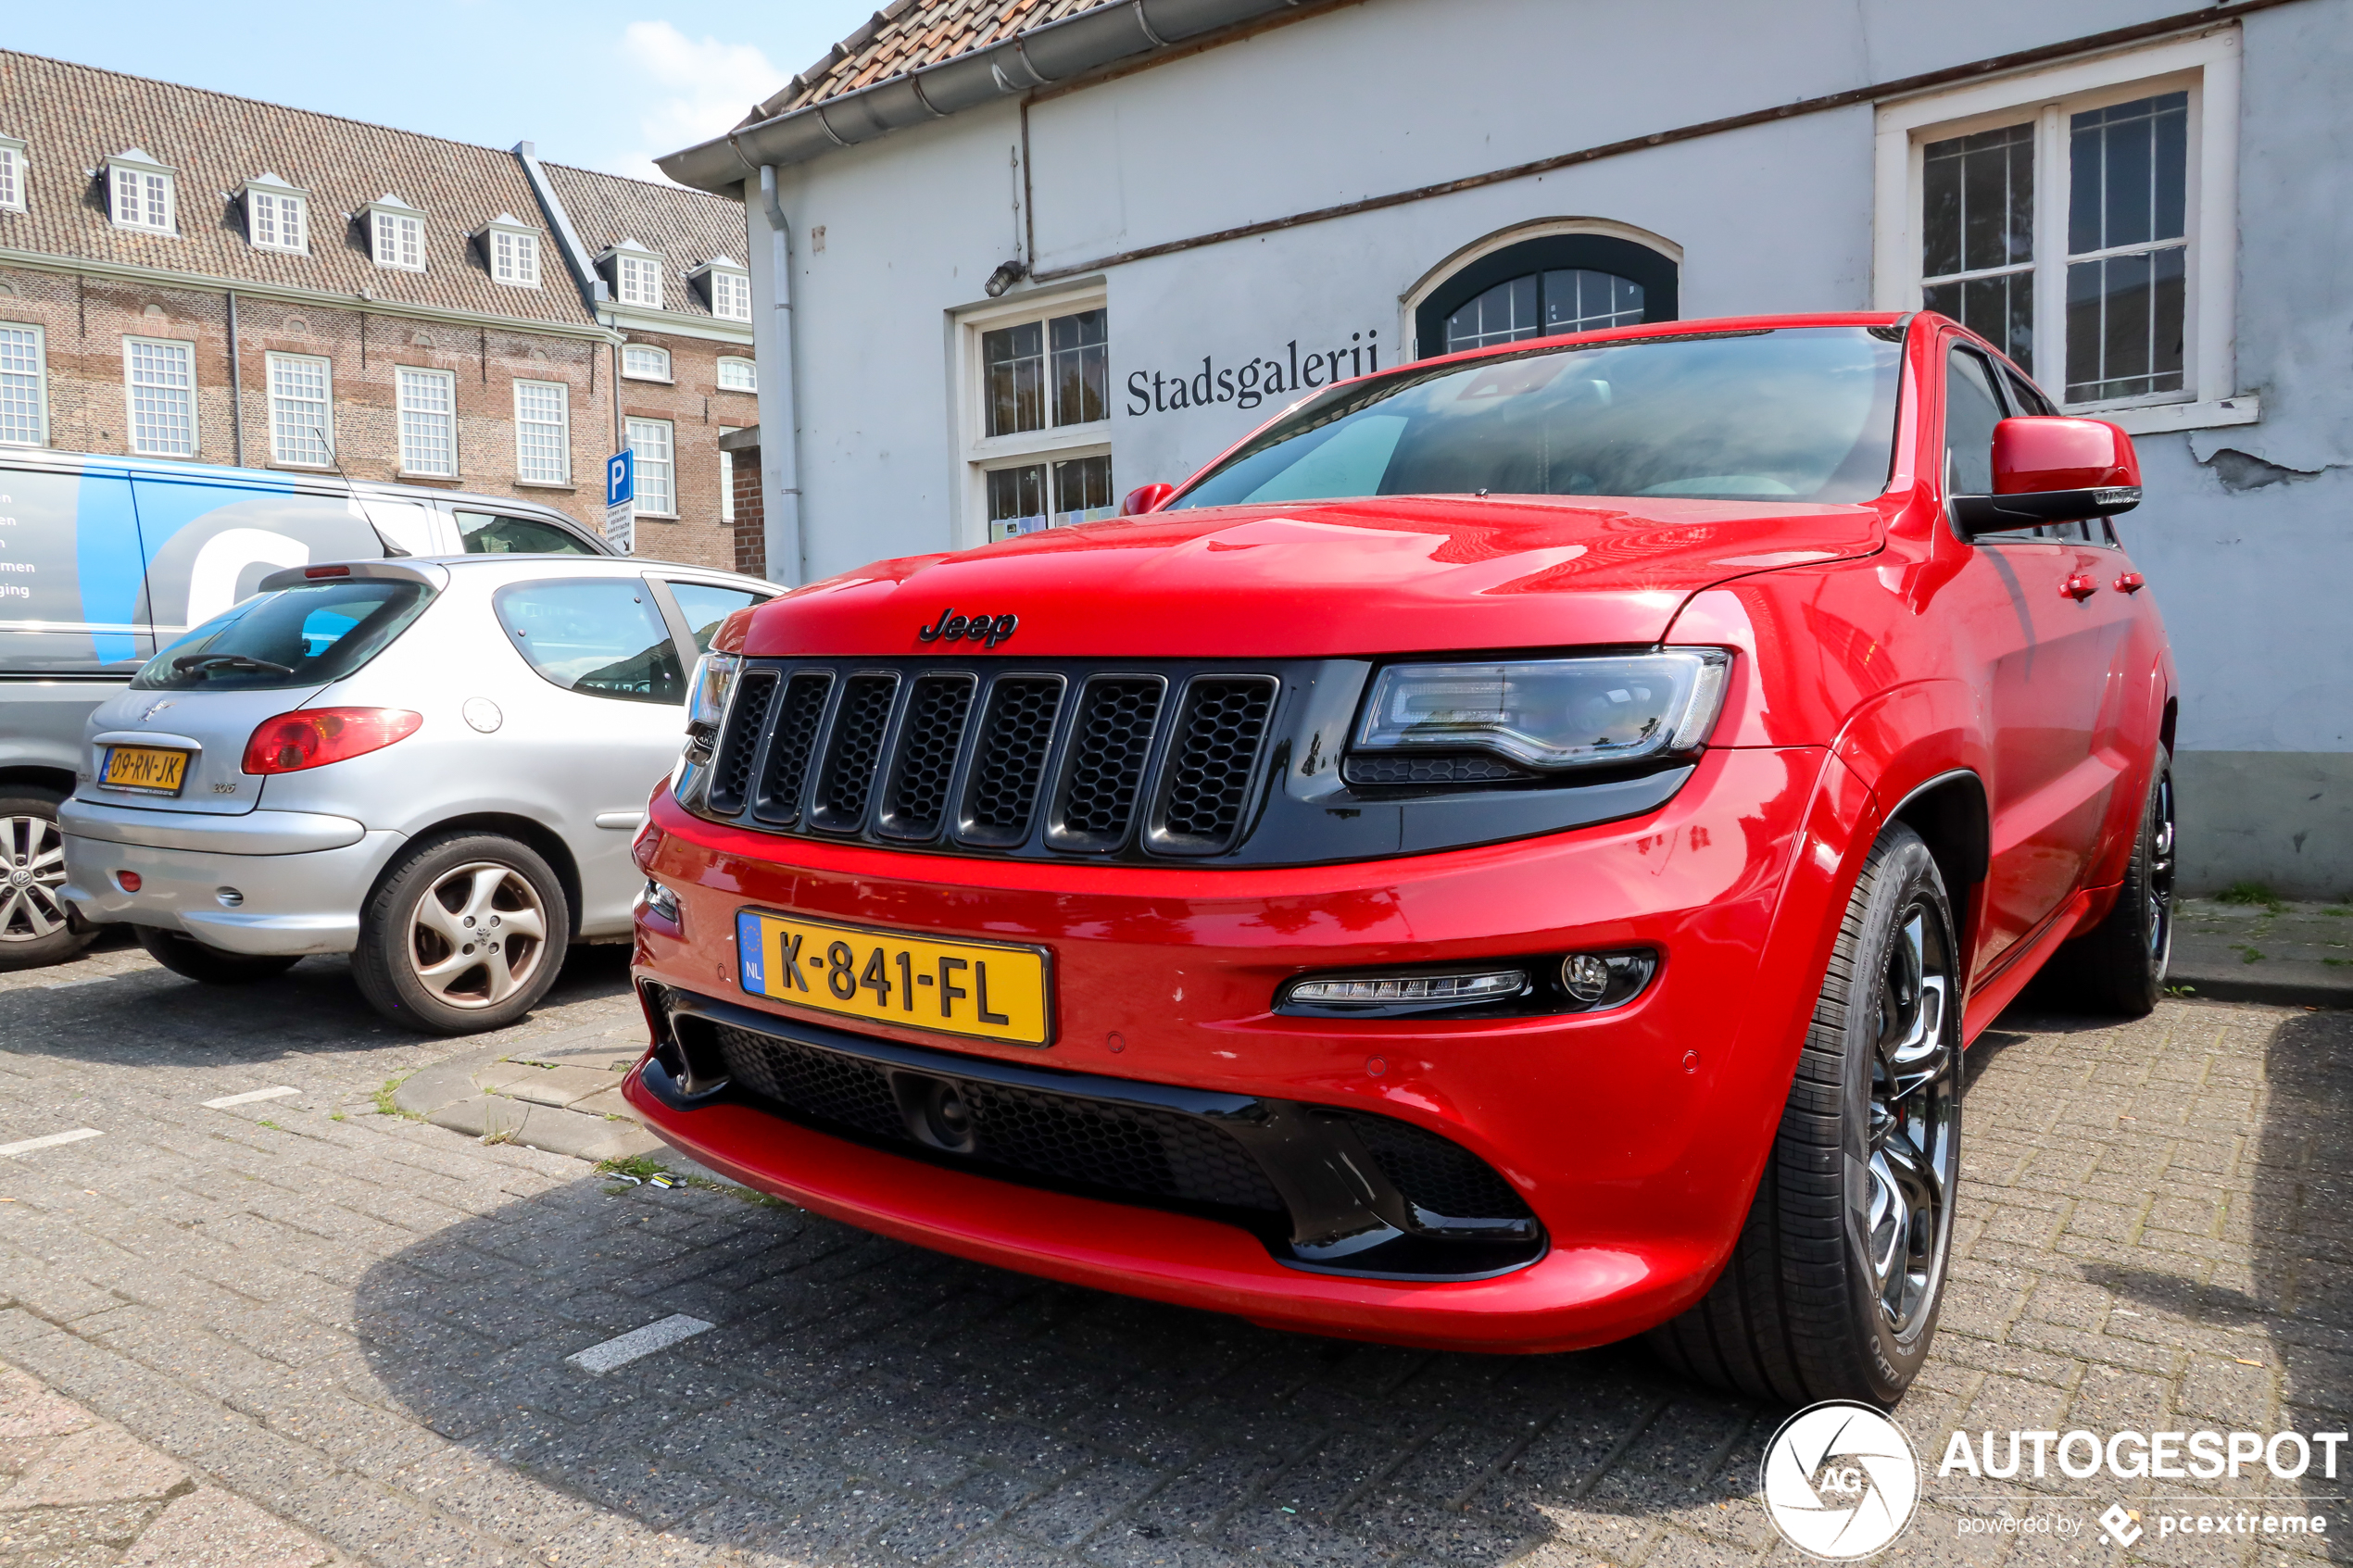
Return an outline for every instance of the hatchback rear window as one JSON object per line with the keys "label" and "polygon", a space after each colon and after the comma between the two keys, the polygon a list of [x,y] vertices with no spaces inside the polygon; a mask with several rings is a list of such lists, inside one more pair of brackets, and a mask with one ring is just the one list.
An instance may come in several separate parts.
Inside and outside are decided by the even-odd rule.
{"label": "hatchback rear window", "polygon": [[348,676],[392,642],[416,619],[433,596],[424,584],[409,581],[342,580],[303,584],[253,596],[197,627],[147,661],[132,683],[132,690],[253,690],[315,686]]}

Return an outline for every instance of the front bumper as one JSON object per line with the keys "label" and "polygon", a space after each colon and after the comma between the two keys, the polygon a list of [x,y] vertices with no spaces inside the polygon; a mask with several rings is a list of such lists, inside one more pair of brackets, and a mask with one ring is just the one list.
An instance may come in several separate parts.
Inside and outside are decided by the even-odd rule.
{"label": "front bumper", "polygon": [[[1876,822],[1869,791],[1819,749],[1712,751],[1677,798],[1647,816],[1531,840],[1400,859],[1270,872],[976,862],[776,838],[707,822],[658,796],[640,863],[678,896],[680,925],[641,919],[635,960],[640,983],[713,996],[792,1029],[845,1022],[743,993],[734,984],[733,913],[747,903],[865,925],[1046,946],[1054,955],[1059,1033],[1048,1051],[856,1022],[862,1035],[1002,1064],[1380,1116],[1439,1134],[1502,1173],[1542,1225],[1542,1255],[1492,1277],[1409,1280],[1309,1271],[1241,1224],[959,1169],[734,1102],[682,1107],[651,1089],[642,1064],[624,1091],[655,1133],[734,1178],[863,1227],[1006,1267],[1311,1331],[1428,1346],[1542,1351],[1608,1342],[1667,1319],[1704,1294],[1731,1248],[1778,1121],[1846,888]],[[1642,997],[1614,1012],[1466,1021],[1309,1019],[1271,1013],[1276,986],[1305,970],[1466,961],[1511,954],[1641,947],[1661,954],[1659,974]]]}
{"label": "front bumper", "polygon": [[[402,834],[348,824],[356,836],[339,847],[296,853],[240,853],[259,835],[220,833],[219,847],[207,847],[203,825],[180,820],[167,825],[174,846],[87,836],[69,810],[62,819],[68,879],[60,893],[94,923],[129,923],[176,931],[225,951],[257,955],[289,956],[347,952],[357,947],[360,908],[380,872],[404,839]],[[126,870],[139,876],[139,891],[125,892],[119,877]],[[256,812],[226,822],[245,823],[271,813]]]}

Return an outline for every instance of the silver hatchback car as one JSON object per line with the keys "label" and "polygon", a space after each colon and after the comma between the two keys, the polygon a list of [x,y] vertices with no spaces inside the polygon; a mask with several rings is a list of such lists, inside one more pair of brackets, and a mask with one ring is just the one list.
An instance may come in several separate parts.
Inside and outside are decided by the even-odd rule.
{"label": "silver hatchback car", "polygon": [[724,617],[781,591],[756,578],[641,560],[508,554],[310,565],[265,577],[258,592],[154,657],[123,693],[93,712],[79,785],[59,811],[68,875],[61,894],[96,923],[129,922],[157,960],[196,981],[231,985],[279,974],[308,954],[348,952],[367,1000],[396,1022],[443,1034],[497,1028],[527,1012],[553,982],[571,941],[626,938],[640,877],[629,851],[651,789],[677,760],[690,669]]}

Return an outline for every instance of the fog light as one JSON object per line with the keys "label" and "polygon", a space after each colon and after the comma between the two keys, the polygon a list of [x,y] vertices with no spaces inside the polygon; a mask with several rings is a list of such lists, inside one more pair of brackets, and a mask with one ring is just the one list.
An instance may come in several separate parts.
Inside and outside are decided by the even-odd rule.
{"label": "fog light", "polygon": [[223,886],[216,889],[216,900],[225,908],[235,909],[243,904],[245,897],[240,890],[233,886]]}
{"label": "fog light", "polygon": [[1577,1011],[1599,1011],[1620,1006],[1641,994],[1655,972],[1658,961],[1655,952],[1638,950],[1610,953],[1582,953],[1567,955],[1561,961],[1559,969],[1560,990]]}
{"label": "fog light", "polygon": [[1298,981],[1292,984],[1282,997],[1282,1005],[1333,1011],[1418,1010],[1432,1008],[1448,1008],[1510,999],[1529,989],[1529,976],[1524,970],[1513,969],[1476,973],[1370,976]]}
{"label": "fog light", "polygon": [[1607,991],[1610,978],[1610,966],[1603,958],[1592,954],[1575,954],[1564,959],[1562,965],[1562,982],[1569,996],[1580,1003],[1590,1004],[1599,1001]]}
{"label": "fog light", "polygon": [[135,893],[141,890],[143,880],[138,872],[121,869],[116,874],[116,880],[120,888],[126,893]]}

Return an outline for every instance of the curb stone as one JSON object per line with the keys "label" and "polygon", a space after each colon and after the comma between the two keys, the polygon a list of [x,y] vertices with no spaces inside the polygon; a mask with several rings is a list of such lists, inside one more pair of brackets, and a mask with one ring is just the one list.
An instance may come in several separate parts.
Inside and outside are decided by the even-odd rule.
{"label": "curb stone", "polygon": [[2177,903],[2173,951],[2167,984],[2196,998],[2320,1008],[2353,1008],[2353,907],[2301,901],[2245,904],[2186,897]]}
{"label": "curb stone", "polygon": [[556,1049],[497,1047],[470,1051],[421,1069],[396,1086],[391,1099],[396,1111],[469,1136],[514,1144],[593,1162],[648,1156],[679,1174],[700,1176],[731,1186],[736,1185],[674,1150],[629,1115],[618,1089],[625,1070],[635,1062],[635,1050],[593,1039]]}

